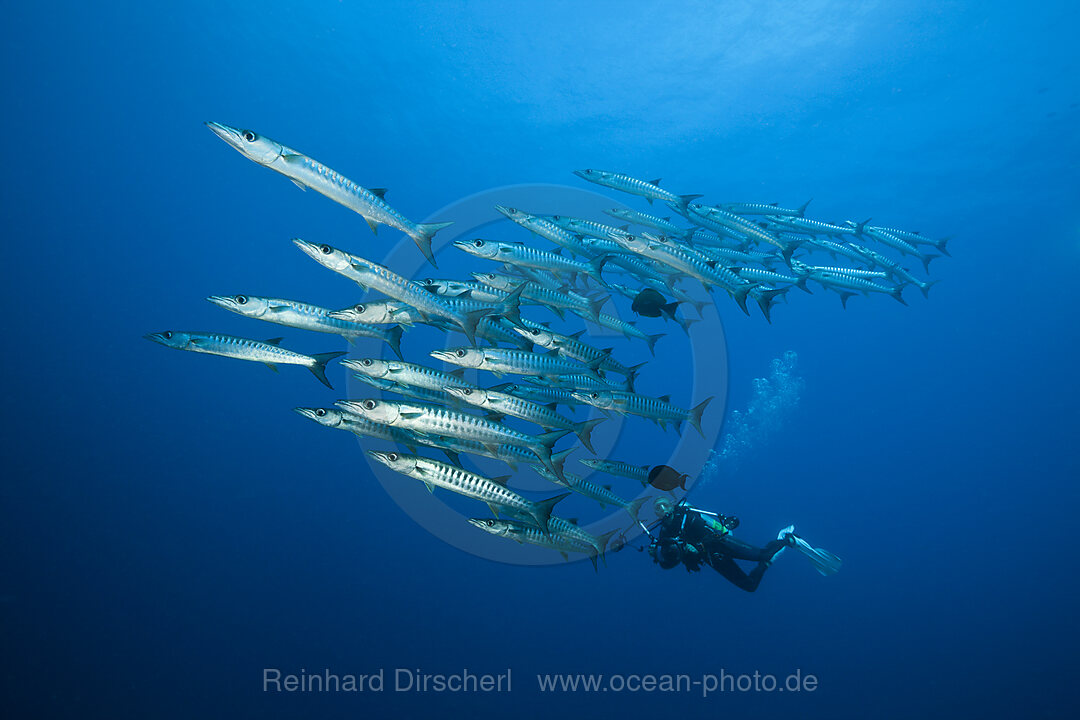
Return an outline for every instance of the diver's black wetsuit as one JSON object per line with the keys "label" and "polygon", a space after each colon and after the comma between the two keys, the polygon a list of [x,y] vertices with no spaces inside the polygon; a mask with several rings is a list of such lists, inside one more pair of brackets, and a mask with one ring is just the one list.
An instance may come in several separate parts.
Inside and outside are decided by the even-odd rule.
{"label": "diver's black wetsuit", "polygon": [[[703,561],[739,588],[749,592],[755,591],[775,554],[788,545],[787,541],[775,540],[760,548],[737,539],[729,533],[722,533],[716,529],[699,513],[683,505],[677,505],[674,510],[661,520],[654,558],[662,568],[669,569],[683,563],[692,571],[699,570]],[[745,573],[734,560],[745,560],[759,563],[750,573]],[[698,551],[691,550],[686,546],[692,546]]]}

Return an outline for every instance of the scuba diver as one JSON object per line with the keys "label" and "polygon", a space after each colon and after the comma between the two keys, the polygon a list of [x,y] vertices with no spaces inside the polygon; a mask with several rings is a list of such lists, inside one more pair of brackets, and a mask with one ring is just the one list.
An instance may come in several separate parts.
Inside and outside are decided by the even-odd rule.
{"label": "scuba diver", "polygon": [[[775,558],[787,548],[792,548],[807,556],[822,575],[836,574],[842,561],[831,553],[811,546],[794,533],[794,525],[782,529],[776,538],[761,549],[734,537],[732,532],[739,524],[738,518],[693,508],[682,499],[676,504],[661,496],[653,503],[659,520],[659,532],[652,539],[648,549],[651,557],[661,568],[670,569],[682,563],[690,573],[699,571],[702,564],[710,566],[738,588],[753,593]],[[736,564],[736,560],[743,560],[758,563],[748,574]]]}

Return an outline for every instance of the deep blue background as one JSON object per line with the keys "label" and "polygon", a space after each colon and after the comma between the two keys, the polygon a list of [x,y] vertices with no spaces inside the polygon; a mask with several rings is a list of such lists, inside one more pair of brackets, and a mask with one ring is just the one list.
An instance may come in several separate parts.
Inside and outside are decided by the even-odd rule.
{"label": "deep blue background", "polygon": [[[3,23],[3,277],[5,409],[0,634],[3,700],[12,717],[109,716],[388,716],[392,711],[543,715],[570,710],[637,717],[683,711],[742,717],[1070,716],[1076,641],[1077,330],[1074,287],[1080,250],[1077,15],[1073,3],[581,3],[437,5],[189,2],[164,11],[149,3],[13,5]],[[201,301],[208,293],[315,294],[327,304],[352,302],[354,291],[299,255],[286,238],[296,235],[357,244],[375,242],[358,217],[242,159],[201,127],[208,118],[256,128],[371,186],[389,186],[396,206],[413,219],[479,190],[520,182],[576,183],[575,167],[614,168],[714,200],[801,202],[812,196],[814,217],[862,219],[954,237],[929,303],[909,291],[909,309],[883,298],[853,301],[845,313],[833,297],[799,295],[768,324],[722,307],[731,358],[732,406],[747,402],[750,382],[782,351],[796,349],[807,387],[787,430],[745,463],[745,476],[694,498],[741,515],[746,538],[761,542],[789,521],[847,561],[843,573],[826,581],[797,559],[781,559],[756,595],[744,595],[717,578],[656,570],[638,553],[621,553],[597,576],[584,564],[533,570],[484,561],[439,543],[410,520],[371,479],[354,442],[289,414],[289,407],[334,399],[300,369],[274,375],[253,365],[173,353],[139,338],[169,326],[276,335]],[[380,667],[515,672],[514,695],[279,696],[259,692],[263,666],[361,672]],[[534,695],[534,672],[734,672],[814,672],[821,680],[815,695]],[[320,352],[339,341],[290,333],[294,347]]]}

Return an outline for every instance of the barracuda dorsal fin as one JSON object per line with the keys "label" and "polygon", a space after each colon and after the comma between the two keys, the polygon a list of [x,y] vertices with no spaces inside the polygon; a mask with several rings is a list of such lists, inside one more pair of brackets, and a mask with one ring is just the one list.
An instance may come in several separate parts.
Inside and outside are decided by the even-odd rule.
{"label": "barracuda dorsal fin", "polygon": [[264,341],[267,345],[279,346],[283,339],[282,337],[272,338]]}
{"label": "barracuda dorsal fin", "polygon": [[658,397],[658,399],[664,402],[670,402],[672,396],[668,395],[663,395]]}
{"label": "barracuda dorsal fin", "polygon": [[369,192],[381,199],[385,199],[386,192],[388,192],[386,188],[369,188]]}
{"label": "barracuda dorsal fin", "polygon": [[584,329],[579,331],[572,334],[568,335],[569,338],[577,340],[578,339],[587,331]]}
{"label": "barracuda dorsal fin", "polygon": [[653,185],[659,186],[660,182],[661,182],[662,178],[658,178],[649,182]]}
{"label": "barracuda dorsal fin", "polygon": [[453,370],[449,370],[447,374],[455,377],[460,378],[464,377],[465,372],[465,368],[458,368]]}
{"label": "barracuda dorsal fin", "polygon": [[567,522],[568,522],[576,527],[579,523],[579,519],[575,517],[576,518],[567,518]]}
{"label": "barracuda dorsal fin", "polygon": [[510,475],[501,476],[489,478],[491,481],[496,483],[505,487],[512,476]]}

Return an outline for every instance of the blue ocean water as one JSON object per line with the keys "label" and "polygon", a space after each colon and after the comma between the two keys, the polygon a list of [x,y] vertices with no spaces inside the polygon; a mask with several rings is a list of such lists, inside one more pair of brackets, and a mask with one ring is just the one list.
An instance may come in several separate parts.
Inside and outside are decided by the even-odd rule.
{"label": "blue ocean water", "polygon": [[[1077,328],[1072,295],[1080,246],[1077,13],[1073,3],[557,3],[382,4],[303,2],[11,6],[2,32],[5,156],[5,416],[0,590],[5,716],[326,717],[573,713],[636,717],[688,712],[737,717],[1071,717],[1077,594],[1073,542],[1077,500]],[[440,542],[388,496],[353,440],[296,417],[291,407],[331,402],[344,392],[345,372],[332,369],[333,394],[296,367],[275,374],[255,365],[173,352],[140,339],[144,333],[175,327],[275,337],[304,352],[346,349],[343,341],[229,317],[202,298],[236,292],[301,297],[340,307],[357,301],[356,290],[296,252],[294,235],[362,251],[399,241],[386,227],[375,237],[356,215],[243,159],[204,128],[206,119],[253,128],[321,160],[367,187],[388,187],[393,205],[415,220],[478,194],[523,183],[588,188],[570,172],[584,166],[618,170],[714,201],[805,202],[821,220],[865,219],[951,238],[952,257],[934,261],[931,299],[855,298],[844,311],[833,295],[794,293],[769,324],[722,301],[715,324],[696,328],[727,349],[726,431],[741,439],[737,471],[710,475],[690,496],[694,504],[741,516],[740,536],[762,544],[788,523],[845,559],[841,574],[823,579],[801,557],[781,557],[752,596],[711,575],[661,570],[629,547],[595,574],[586,562],[538,567],[493,562]],[[426,672],[512,673],[512,693],[265,692],[264,668],[313,673]],[[536,674],[792,674],[815,675],[814,692],[539,692]],[[658,319],[652,332],[664,332],[650,382],[688,398],[687,339]],[[763,403],[761,382],[790,351],[797,402]],[[627,425],[619,446],[645,453],[674,439],[645,423]],[[748,407],[780,408],[773,421],[746,424]],[[647,204],[606,193],[641,211]]]}

